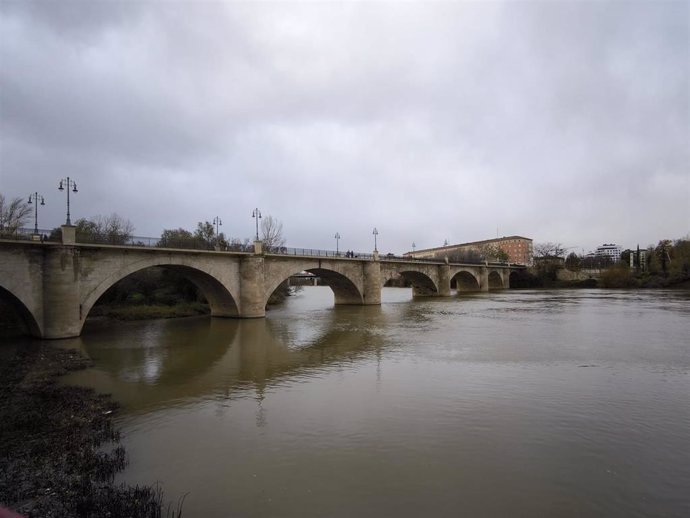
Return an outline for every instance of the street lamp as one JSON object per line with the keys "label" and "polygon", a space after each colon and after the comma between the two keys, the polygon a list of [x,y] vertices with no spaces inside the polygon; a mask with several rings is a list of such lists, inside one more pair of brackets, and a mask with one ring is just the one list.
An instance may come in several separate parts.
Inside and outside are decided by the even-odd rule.
{"label": "street lamp", "polygon": [[36,192],[29,196],[28,203],[30,204],[35,203],[35,223],[34,234],[38,234],[37,216],[38,212],[39,198],[40,200],[40,205],[44,206],[45,204],[43,196]]}
{"label": "street lamp", "polygon": [[68,177],[65,179],[60,180],[59,187],[59,191],[67,190],[67,212],[66,225],[71,226],[70,211],[70,187],[73,187],[72,192],[76,193],[78,192],[76,183]]}
{"label": "street lamp", "polygon": [[414,254],[416,246],[415,242],[414,241],[412,244],[412,248]]}
{"label": "street lamp", "polygon": [[376,228],[374,228],[372,233],[373,233],[375,241],[375,246],[374,251],[377,252],[377,236],[379,232],[378,231]]}
{"label": "street lamp", "polygon": [[259,233],[258,228],[259,224],[259,220],[262,216],[260,210],[257,208],[255,208],[252,213],[252,217],[255,218],[256,222],[256,235],[255,240],[258,241],[259,239]]}
{"label": "street lamp", "polygon": [[339,243],[338,245],[339,240],[341,237],[339,233],[337,231],[334,237],[336,240],[336,255],[339,255]]}
{"label": "street lamp", "polygon": [[219,218],[221,217],[216,216],[213,220],[213,224],[215,224],[216,228],[216,236],[220,235],[219,234],[219,230],[218,227],[221,226],[222,226],[222,220]]}

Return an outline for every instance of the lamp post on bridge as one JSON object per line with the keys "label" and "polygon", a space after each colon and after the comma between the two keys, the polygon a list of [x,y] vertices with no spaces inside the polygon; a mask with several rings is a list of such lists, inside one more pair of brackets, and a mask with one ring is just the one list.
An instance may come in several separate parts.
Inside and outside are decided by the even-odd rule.
{"label": "lamp post on bridge", "polygon": [[216,229],[216,237],[220,236],[219,235],[219,226],[222,226],[222,220],[219,218],[221,217],[216,216],[213,220],[213,224],[215,225]]}
{"label": "lamp post on bridge", "polygon": [[44,197],[37,192],[35,192],[29,196],[28,203],[30,204],[35,203],[35,221],[34,234],[38,236],[38,227],[37,222],[38,212],[39,198],[40,200],[40,205],[45,206]]}
{"label": "lamp post on bridge", "polygon": [[260,210],[257,208],[255,208],[252,213],[252,217],[255,218],[256,222],[256,233],[255,240],[259,242],[259,232],[258,228],[259,224],[259,220],[262,216]]}
{"label": "lamp post on bridge", "polygon": [[339,240],[341,237],[338,231],[335,235],[334,237],[336,241],[336,255],[339,255]]}
{"label": "lamp post on bridge", "polygon": [[65,179],[60,180],[59,187],[60,191],[67,190],[67,210],[66,225],[71,227],[70,210],[70,187],[73,187],[72,192],[76,193],[78,192],[76,183],[68,177]]}
{"label": "lamp post on bridge", "polygon": [[377,252],[377,237],[379,233],[377,229],[378,228],[374,228],[372,233],[374,236],[375,243],[374,252]]}

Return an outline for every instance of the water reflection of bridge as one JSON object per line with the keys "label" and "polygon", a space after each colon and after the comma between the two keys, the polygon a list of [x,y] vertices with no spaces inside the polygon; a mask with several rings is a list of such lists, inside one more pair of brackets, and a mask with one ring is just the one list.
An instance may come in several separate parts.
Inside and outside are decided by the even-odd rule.
{"label": "water reflection of bridge", "polygon": [[379,307],[361,307],[351,306],[324,313],[318,321],[308,319],[301,323],[291,319],[263,319],[237,320],[202,317],[176,320],[131,323],[112,330],[112,324],[103,327],[95,322],[88,324],[89,332],[82,336],[65,341],[65,347],[78,347],[88,356],[98,360],[95,368],[70,374],[67,382],[84,383],[104,393],[111,393],[132,413],[148,411],[155,408],[182,404],[185,400],[209,397],[231,400],[252,392],[260,398],[264,391],[286,380],[303,379],[318,375],[324,369],[330,369],[369,357],[374,358],[391,346],[379,330],[389,324],[384,311]]}

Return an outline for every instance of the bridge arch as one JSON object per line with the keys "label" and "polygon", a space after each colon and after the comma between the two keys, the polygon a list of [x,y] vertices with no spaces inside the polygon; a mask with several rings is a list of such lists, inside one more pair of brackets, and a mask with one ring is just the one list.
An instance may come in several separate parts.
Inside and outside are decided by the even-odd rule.
{"label": "bridge arch", "polygon": [[363,294],[355,283],[346,273],[337,271],[323,265],[319,266],[313,266],[305,263],[303,270],[294,271],[294,266],[286,265],[291,269],[281,268],[266,279],[266,285],[265,298],[266,304],[270,297],[280,285],[292,276],[305,271],[313,274],[320,278],[323,283],[330,287],[333,292],[336,305],[359,304],[363,304]]}
{"label": "bridge arch", "polygon": [[412,285],[414,296],[431,296],[439,294],[439,288],[437,282],[428,273],[419,270],[401,269],[395,267],[386,271],[382,272],[381,283],[382,287],[391,281],[402,277],[406,284]]}
{"label": "bridge arch", "polygon": [[504,286],[504,282],[501,274],[497,270],[493,270],[489,272],[488,277],[489,289],[502,289]]}
{"label": "bridge arch", "polygon": [[457,273],[453,278],[451,282],[455,281],[457,292],[464,292],[479,291],[481,290],[480,281],[474,274],[466,270],[464,270]]}
{"label": "bridge arch", "polygon": [[413,296],[428,296],[437,295],[439,291],[437,284],[433,279],[423,272],[415,271],[401,271],[399,275],[412,284],[413,292]]}
{"label": "bridge arch", "polygon": [[521,272],[517,271],[511,271],[509,275],[508,274],[509,285],[511,288],[519,283]]}
{"label": "bridge arch", "polygon": [[36,317],[25,302],[8,288],[0,286],[0,299],[6,304],[10,306],[17,316],[26,327],[26,331],[31,335],[37,337],[42,337],[42,326],[39,322]]}
{"label": "bridge arch", "polygon": [[195,285],[208,301],[212,316],[235,317],[239,315],[237,300],[226,285],[209,272],[205,271],[200,268],[172,262],[161,260],[148,262],[148,264],[144,264],[140,261],[127,265],[106,277],[92,287],[87,286],[84,294],[81,299],[81,324],[82,328],[89,313],[95,304],[107,290],[122,280],[134,273],[154,267],[161,267],[177,272]]}

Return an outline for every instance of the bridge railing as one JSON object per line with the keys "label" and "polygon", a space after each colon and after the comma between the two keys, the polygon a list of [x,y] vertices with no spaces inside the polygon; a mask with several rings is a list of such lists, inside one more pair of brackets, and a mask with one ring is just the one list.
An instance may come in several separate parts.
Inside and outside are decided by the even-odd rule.
{"label": "bridge railing", "polygon": [[397,255],[390,253],[385,254],[381,254],[379,259],[386,261],[396,261],[415,262],[438,263],[443,263],[446,261],[442,259],[432,258],[420,258],[401,255]]}
{"label": "bridge railing", "polygon": [[354,252],[350,256],[348,252],[319,249],[288,247],[266,247],[265,252],[270,254],[313,257],[336,258],[348,258],[371,259],[373,258],[373,254]]}
{"label": "bridge railing", "polygon": [[[346,252],[330,250],[288,247],[267,247],[264,251],[269,254],[299,256],[334,258],[354,258],[371,260],[375,256],[371,253],[355,252]],[[379,254],[380,261],[397,261],[427,263],[441,264],[445,263],[445,259],[435,258],[421,258],[398,255],[391,253]],[[450,263],[453,264],[463,264],[482,265],[488,264],[482,261],[474,262],[470,261],[462,263]],[[488,263],[489,266],[507,266],[509,263]]]}
{"label": "bridge railing", "polygon": [[[153,247],[194,250],[212,250],[235,253],[254,253],[254,245],[246,242],[242,243],[239,239],[233,239],[217,248],[210,244],[199,240],[164,240],[160,238],[139,236],[129,236],[124,239],[120,236],[110,239],[104,236],[95,236],[88,234],[77,233],[76,238],[77,243],[86,244],[100,244],[126,246]],[[264,252],[269,254],[282,255],[333,258],[349,258],[370,260],[374,257],[372,253],[354,252],[347,252],[321,249],[289,247],[265,247]],[[55,230],[39,229],[37,234],[33,228],[19,228],[9,232],[0,231],[0,239],[6,239],[28,241],[60,241],[60,237],[50,236]],[[434,258],[420,258],[388,253],[379,255],[380,261],[398,261],[443,264],[446,259]],[[459,264],[497,266],[524,266],[519,264],[503,262],[466,261],[461,263],[450,263]]]}
{"label": "bridge railing", "polygon": [[123,246],[149,247],[192,250],[222,251],[231,252],[253,252],[253,245],[243,244],[238,240],[233,239],[229,242],[225,241],[216,246],[212,243],[196,238],[182,239],[139,236],[101,236],[90,234],[84,234],[77,232],[76,237],[77,243],[84,244],[99,244]]}
{"label": "bridge railing", "polygon": [[34,228],[18,228],[11,231],[4,229],[0,229],[0,239],[18,240],[25,241],[48,241],[52,230],[47,229],[38,229],[37,234]]}

